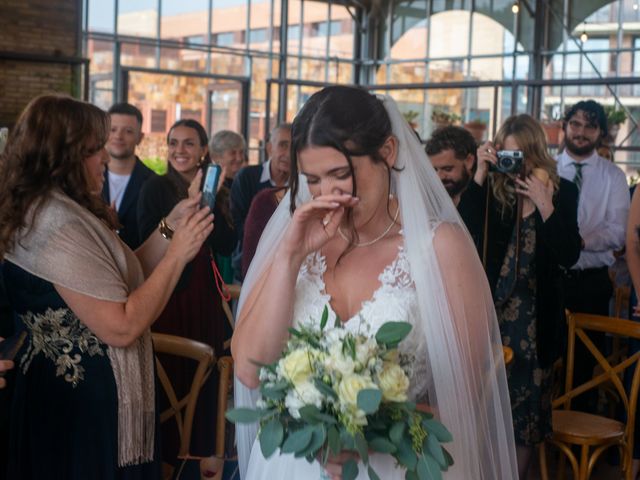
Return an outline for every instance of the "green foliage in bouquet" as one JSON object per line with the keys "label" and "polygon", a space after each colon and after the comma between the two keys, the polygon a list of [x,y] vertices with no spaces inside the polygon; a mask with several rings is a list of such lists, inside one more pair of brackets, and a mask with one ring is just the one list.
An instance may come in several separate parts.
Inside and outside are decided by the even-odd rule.
{"label": "green foliage in bouquet", "polygon": [[[337,455],[344,450],[357,452],[368,471],[369,479],[376,480],[380,478],[369,464],[369,451],[392,455],[405,470],[407,480],[437,480],[453,463],[452,457],[441,444],[452,441],[449,431],[429,413],[418,410],[415,404],[407,400],[409,381],[405,371],[406,359],[398,350],[398,345],[410,333],[411,325],[405,322],[387,322],[379,328],[374,337],[347,331],[337,317],[333,328],[327,329],[328,310],[325,306],[318,328],[303,326],[289,329],[291,335],[281,359],[260,369],[260,389],[262,397],[257,409],[236,408],[228,411],[226,417],[233,422],[247,423],[260,422],[259,442],[264,457],[268,458],[280,449],[281,453],[292,454],[311,463],[317,459],[325,466],[330,454]],[[352,458],[343,465],[343,480],[352,480],[358,476],[358,463]]]}

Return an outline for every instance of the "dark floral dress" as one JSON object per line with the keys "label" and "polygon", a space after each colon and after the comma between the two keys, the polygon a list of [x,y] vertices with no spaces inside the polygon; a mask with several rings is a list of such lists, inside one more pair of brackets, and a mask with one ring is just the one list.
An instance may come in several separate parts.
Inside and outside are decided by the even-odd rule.
{"label": "dark floral dress", "polygon": [[539,363],[536,344],[537,340],[536,283],[535,258],[536,242],[535,215],[530,215],[521,222],[519,262],[517,277],[515,273],[516,263],[516,231],[515,227],[506,253],[495,290],[495,305],[503,344],[512,348],[514,352],[514,360],[507,372],[516,444],[532,447],[547,438],[551,432],[551,368],[542,369]]}

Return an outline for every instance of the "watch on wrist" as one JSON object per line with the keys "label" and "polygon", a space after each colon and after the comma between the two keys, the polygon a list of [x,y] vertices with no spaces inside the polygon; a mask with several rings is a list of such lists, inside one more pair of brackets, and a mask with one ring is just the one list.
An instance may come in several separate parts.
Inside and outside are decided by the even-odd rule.
{"label": "watch on wrist", "polygon": [[172,239],[174,232],[174,230],[167,224],[166,217],[161,219],[158,229],[159,229],[159,232],[165,239],[170,240]]}

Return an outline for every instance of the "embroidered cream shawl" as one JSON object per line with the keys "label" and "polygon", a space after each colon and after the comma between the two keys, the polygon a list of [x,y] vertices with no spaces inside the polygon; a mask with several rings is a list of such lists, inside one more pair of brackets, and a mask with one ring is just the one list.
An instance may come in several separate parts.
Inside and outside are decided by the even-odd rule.
{"label": "embroidered cream shawl", "polygon": [[[28,226],[18,233],[15,247],[5,255],[7,259],[40,278],[94,298],[121,303],[126,302],[128,295],[143,282],[144,278],[141,267],[134,253],[101,221],[87,210],[60,192],[52,192],[45,201],[33,220],[33,208],[27,215]],[[153,354],[150,331],[147,331],[131,345],[125,348],[108,347],[108,354],[112,367],[117,389],[118,403],[118,465],[123,466],[147,462],[153,459],[155,424],[155,397],[153,371]]]}

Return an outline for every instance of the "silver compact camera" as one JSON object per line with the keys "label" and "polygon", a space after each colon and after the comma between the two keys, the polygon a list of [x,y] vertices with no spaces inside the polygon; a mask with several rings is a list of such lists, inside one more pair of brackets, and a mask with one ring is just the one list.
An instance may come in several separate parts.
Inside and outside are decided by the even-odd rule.
{"label": "silver compact camera", "polygon": [[524,153],[520,150],[501,150],[496,152],[497,157],[497,161],[495,165],[491,164],[489,169],[502,173],[519,173],[523,167],[524,159]]}

